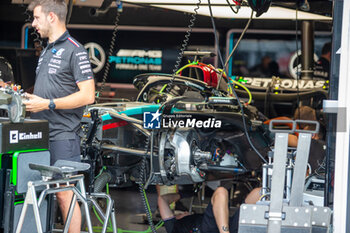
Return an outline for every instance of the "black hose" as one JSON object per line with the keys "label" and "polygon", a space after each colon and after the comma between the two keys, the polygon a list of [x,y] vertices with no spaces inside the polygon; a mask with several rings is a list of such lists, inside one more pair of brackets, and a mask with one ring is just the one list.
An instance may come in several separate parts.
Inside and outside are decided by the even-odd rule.
{"label": "black hose", "polygon": [[[112,37],[110,45],[107,59],[108,59],[112,56],[115,49],[116,43],[116,38],[118,30],[119,22],[121,13],[117,8],[117,13],[116,15]],[[104,89],[108,76],[110,68],[110,62],[106,62],[105,70],[104,70],[102,83],[99,92],[102,93]]]}
{"label": "black hose", "polygon": [[103,189],[106,185],[107,183],[111,181],[112,177],[109,171],[103,171],[101,175],[97,177],[94,183],[94,193],[101,193]]}
{"label": "black hose", "polygon": [[[245,119],[244,112],[244,108],[231,82],[228,79],[228,84],[231,88],[234,95],[237,100],[239,106],[241,110],[242,122],[243,122],[244,130],[247,139],[251,147],[264,163],[267,163],[266,159],[262,156],[262,155],[256,148],[250,138]],[[242,33],[229,56],[226,60],[225,64],[222,64],[223,70],[223,72],[219,75],[219,79],[217,87],[218,90],[218,88],[223,75],[223,73],[226,69],[228,63],[230,59],[237,47],[243,36],[247,30],[249,26],[253,16],[253,10],[250,17]],[[210,11],[210,16],[212,19],[213,28],[214,28],[215,22],[213,19],[213,15],[211,10]],[[209,9],[211,9],[210,1],[208,1]],[[222,57],[219,61],[223,61]],[[221,53],[218,53],[219,56],[221,56]],[[216,35],[216,33],[214,30],[214,35]]]}
{"label": "black hose", "polygon": [[176,77],[176,71],[178,70],[185,51],[185,50],[187,47],[192,31],[193,27],[194,27],[198,12],[199,8],[200,8],[201,0],[198,0],[198,2],[194,10],[194,14],[191,14],[190,24],[188,25],[188,29],[186,32],[185,39],[184,39],[179,53],[177,59],[175,66],[173,70],[172,78],[169,83],[167,89],[166,87],[166,92],[169,93],[173,85],[173,83]]}

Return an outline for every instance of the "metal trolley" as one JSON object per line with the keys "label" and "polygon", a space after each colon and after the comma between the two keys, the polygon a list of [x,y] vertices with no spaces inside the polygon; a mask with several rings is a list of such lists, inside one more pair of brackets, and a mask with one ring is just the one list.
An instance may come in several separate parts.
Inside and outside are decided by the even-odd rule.
{"label": "metal trolley", "polygon": [[[39,233],[43,233],[43,230],[40,217],[39,209],[47,195],[69,190],[73,191],[73,196],[63,231],[64,233],[68,232],[69,227],[77,200],[81,202],[84,207],[85,214],[88,231],[89,233],[93,233],[92,225],[89,210],[89,201],[93,205],[104,222],[101,233],[106,233],[109,220],[111,220],[112,224],[113,232],[117,233],[117,229],[115,216],[114,203],[110,196],[104,193],[96,193],[86,194],[84,183],[84,175],[74,175],[80,171],[85,171],[90,168],[90,164],[59,160],[52,166],[48,166],[30,163],[29,167],[40,172],[42,177],[42,181],[32,181],[28,182],[28,187],[19,221],[17,226],[16,233],[20,233],[22,229],[26,213],[29,205],[32,205],[36,224],[37,232]],[[107,201],[107,208],[105,214],[101,207],[96,203],[96,198],[105,198]],[[45,188],[40,194],[38,199],[37,196],[37,188],[44,186]],[[57,231],[57,230],[51,228],[50,232]],[[77,183],[76,187],[71,185]],[[58,179],[57,176],[63,177]]]}

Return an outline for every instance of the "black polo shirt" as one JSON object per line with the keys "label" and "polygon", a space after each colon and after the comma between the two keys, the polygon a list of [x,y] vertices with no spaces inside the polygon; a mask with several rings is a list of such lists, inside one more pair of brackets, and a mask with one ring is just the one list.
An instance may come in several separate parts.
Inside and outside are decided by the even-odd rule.
{"label": "black polo shirt", "polygon": [[[94,78],[88,54],[85,48],[78,42],[69,35],[67,30],[61,37],[54,42],[49,44],[41,53],[36,70],[36,80],[34,88],[34,94],[46,99],[53,99],[67,96],[73,94],[79,90],[77,83]],[[50,140],[74,139],[80,128],[80,123],[83,113],[84,107],[73,109],[64,109],[46,110],[36,113],[32,113],[31,117],[35,119],[45,119],[49,121],[50,136]]]}
{"label": "black polo shirt", "polygon": [[314,67],[314,71],[313,75],[314,79],[327,80],[329,80],[330,66],[330,62],[326,59],[323,57],[321,57],[317,62]]}

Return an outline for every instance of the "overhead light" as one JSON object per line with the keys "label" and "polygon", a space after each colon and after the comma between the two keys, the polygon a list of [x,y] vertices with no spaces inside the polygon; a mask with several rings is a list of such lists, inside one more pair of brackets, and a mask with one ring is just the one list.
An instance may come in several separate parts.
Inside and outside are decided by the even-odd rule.
{"label": "overhead light", "polygon": [[[213,6],[212,9],[214,17],[219,18],[244,19],[249,19],[252,11],[250,7],[246,7],[244,6],[240,8],[238,13],[234,14],[229,7],[225,6]],[[291,20],[295,20],[296,16],[295,10],[285,8],[281,7],[277,7],[271,6],[267,12],[263,14],[258,18],[254,16],[253,18],[260,19],[270,19]],[[298,20],[318,20],[331,21],[333,18],[311,13],[298,11]],[[151,6],[162,8],[179,11],[191,13],[195,12],[193,6],[169,5],[153,5]],[[210,16],[208,7],[201,7],[198,11],[198,15]]]}
{"label": "overhead light", "polygon": [[[125,0],[125,1],[123,0],[123,2],[135,3],[136,4],[151,4],[168,5],[196,5],[198,2],[198,0]],[[227,4],[226,0],[212,0],[213,5],[217,5],[218,4],[223,5],[227,5]],[[208,4],[208,1],[206,0],[202,0],[201,3],[202,4]]]}
{"label": "overhead light", "polygon": [[[198,0],[123,0],[123,2],[147,5],[160,8],[184,12],[193,13],[197,3],[198,3]],[[212,0],[211,3],[214,17],[219,18],[242,19],[246,19],[250,18],[251,12],[251,8],[247,6],[242,6],[237,14],[233,13],[230,8],[227,4],[226,0]],[[263,14],[259,17],[255,17],[255,13],[253,18],[260,19],[270,19],[291,20],[295,20],[296,16],[296,13],[294,9],[285,8],[276,6],[271,6],[266,13]],[[331,17],[310,13],[308,12],[298,11],[298,20],[315,20],[330,21],[333,19]],[[210,16],[207,0],[202,0],[201,5],[198,11],[198,15]]]}
{"label": "overhead light", "polygon": [[[193,13],[197,3],[198,3],[198,0],[121,0],[125,3],[138,4],[172,10],[184,12]],[[251,13],[251,9],[247,6],[242,6],[237,14],[233,13],[230,8],[227,4],[226,0],[211,0],[213,13],[214,17],[219,18],[242,19],[248,19]],[[264,19],[295,20],[296,15],[295,10],[292,9],[274,6],[271,6],[266,13],[262,14],[260,17],[256,18],[254,13],[254,18],[259,19]],[[310,13],[308,12],[298,11],[298,20],[311,20],[330,21],[333,19],[331,17]],[[75,5],[95,7],[99,7],[105,0],[76,0]],[[198,12],[199,15],[210,16],[208,5],[208,0],[201,0],[201,4],[200,8]],[[12,3],[16,3],[20,4],[27,3],[31,2],[31,0],[11,0]],[[308,0],[303,0],[305,4],[308,3]],[[112,7],[115,7],[115,4],[112,4]]]}

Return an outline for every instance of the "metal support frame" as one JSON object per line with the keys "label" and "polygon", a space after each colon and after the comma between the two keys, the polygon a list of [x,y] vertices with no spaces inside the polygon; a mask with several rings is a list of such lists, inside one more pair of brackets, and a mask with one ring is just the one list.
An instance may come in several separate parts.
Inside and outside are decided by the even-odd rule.
{"label": "metal support frame", "polygon": [[[299,132],[298,142],[297,149],[295,165],[294,169],[292,186],[290,203],[288,204],[291,206],[303,206],[303,196],[305,181],[307,166],[309,155],[312,136],[312,133],[317,133],[319,130],[319,122],[310,121],[310,125],[311,124],[317,125],[316,126],[315,130],[311,131],[305,130],[296,130],[296,132]],[[302,122],[304,124],[309,121],[301,120],[297,120],[296,123]]]}
{"label": "metal support frame", "polygon": [[[342,27],[340,64],[339,79],[338,105],[337,126],[335,156],[334,183],[334,213],[333,215],[334,233],[340,233],[349,232],[350,228],[350,219],[349,212],[350,208],[349,203],[349,144],[350,140],[349,136],[350,130],[349,131],[350,121],[350,78],[349,80],[350,67],[350,1],[344,1]],[[332,49],[338,51],[339,48],[334,48]],[[338,111],[343,109],[345,111]]]}
{"label": "metal support frame", "polygon": [[303,197],[304,185],[306,174],[308,160],[311,141],[311,134],[300,133],[299,136],[298,142],[298,146],[296,160],[293,174],[293,178],[291,194],[290,203],[291,206],[302,206],[303,201]]}
{"label": "metal support frame", "polygon": [[302,21],[302,46],[301,65],[302,63],[301,78],[304,79],[312,79],[313,75],[314,57],[314,22],[310,21]]}
{"label": "metal support frame", "polygon": [[[319,128],[319,123],[315,121],[309,121],[299,120],[295,121],[271,120],[269,127],[270,131],[276,133],[275,142],[275,149],[273,157],[273,163],[266,164],[263,170],[267,169],[267,165],[273,165],[270,201],[263,201],[256,205],[246,204],[241,205],[240,211],[239,228],[239,233],[267,233],[295,232],[300,233],[323,232],[329,232],[330,226],[331,211],[328,207],[324,207],[305,205],[303,201],[304,184],[311,141],[312,134],[318,132]],[[291,165],[287,163],[288,133],[299,132],[299,138],[292,180],[292,185],[291,189],[290,200],[288,200],[288,184],[285,186],[286,176],[289,176],[285,169]],[[273,127],[274,123],[279,124],[293,123],[293,128],[290,130],[278,130]],[[296,129],[296,124],[303,124],[316,125],[315,130],[302,130]],[[267,171],[265,171],[265,177],[267,177]]]}
{"label": "metal support frame", "polygon": [[287,156],[288,142],[288,133],[276,133],[275,144],[278,145],[275,149],[273,171],[272,175],[271,190],[271,201],[269,210],[268,215],[269,213],[268,220],[269,218],[268,225],[268,233],[281,233],[282,217],[283,193],[284,191],[286,163]]}
{"label": "metal support frame", "polygon": [[[28,205],[32,205],[38,233],[43,233],[40,217],[39,209],[47,195],[56,193],[64,191],[73,191],[73,196],[67,217],[63,232],[66,233],[68,232],[69,227],[76,203],[77,199],[81,201],[84,206],[85,213],[88,230],[89,233],[93,233],[93,230],[89,210],[88,202],[92,201],[92,204],[96,207],[97,211],[104,221],[103,227],[101,232],[107,232],[108,220],[111,219],[113,229],[113,233],[117,233],[116,221],[115,217],[114,206],[114,202],[109,195],[101,193],[93,193],[87,196],[86,193],[84,183],[84,175],[78,175],[56,180],[51,180],[47,181],[43,179],[44,180],[38,181],[32,181],[28,182],[28,188],[18,224],[15,232],[20,233],[22,229]],[[107,201],[107,209],[105,214],[94,199],[95,198],[105,198]],[[47,188],[41,192],[38,199],[36,193],[36,188],[41,186],[45,186]],[[70,186],[69,184],[77,182],[79,186],[79,190],[76,186]],[[50,188],[50,185],[56,185],[56,187]],[[67,185],[69,186],[60,186],[61,185]]]}

